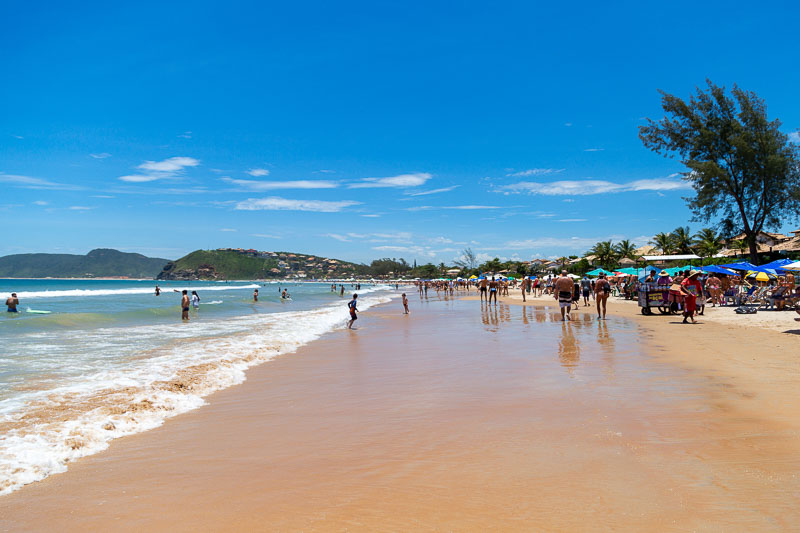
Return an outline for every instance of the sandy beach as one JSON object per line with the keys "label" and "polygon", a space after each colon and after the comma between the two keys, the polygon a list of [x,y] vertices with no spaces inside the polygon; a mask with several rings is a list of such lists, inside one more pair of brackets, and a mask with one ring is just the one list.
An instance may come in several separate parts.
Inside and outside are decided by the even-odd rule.
{"label": "sandy beach", "polygon": [[115,441],[109,450],[73,463],[66,474],[56,475],[0,499],[0,531],[282,530],[287,531],[474,531],[482,530],[569,531],[771,531],[800,529],[800,404],[795,399],[800,386],[797,335],[724,320],[725,309],[711,313],[696,326],[681,326],[679,317],[641,317],[635,305],[611,300],[608,321],[596,321],[593,309],[579,309],[571,323],[562,323],[552,299],[540,299],[523,306],[518,293],[489,308],[469,296],[454,299],[410,297],[412,314],[404,317],[397,301],[364,312],[355,331],[340,330],[249,371],[246,383],[211,395],[207,406],[167,421],[161,428]]}

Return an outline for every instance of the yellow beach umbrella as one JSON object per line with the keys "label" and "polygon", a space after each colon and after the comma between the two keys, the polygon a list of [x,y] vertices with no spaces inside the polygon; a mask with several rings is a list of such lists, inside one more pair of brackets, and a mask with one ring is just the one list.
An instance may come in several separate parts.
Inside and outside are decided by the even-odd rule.
{"label": "yellow beach umbrella", "polygon": [[473,275],[468,279],[478,279],[478,276],[474,275]]}
{"label": "yellow beach umbrella", "polygon": [[761,282],[766,282],[771,280],[769,279],[775,279],[775,277],[763,272],[750,271],[747,275],[746,278],[750,280],[753,280]]}

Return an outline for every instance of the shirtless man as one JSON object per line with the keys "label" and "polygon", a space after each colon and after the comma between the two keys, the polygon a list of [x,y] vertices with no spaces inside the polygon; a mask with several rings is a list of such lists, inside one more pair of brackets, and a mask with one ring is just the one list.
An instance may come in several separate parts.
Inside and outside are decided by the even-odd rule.
{"label": "shirtless man", "polygon": [[182,310],[182,320],[188,321],[189,319],[190,300],[188,295],[188,291],[184,289],[182,292],[181,306]]}
{"label": "shirtless man", "polygon": [[19,305],[19,301],[16,293],[12,293],[10,297],[6,301],[5,303],[7,307],[7,312],[12,313],[18,313],[17,306]]}
{"label": "shirtless man", "polygon": [[255,289],[253,295],[253,301],[256,302],[258,301],[258,289]]}
{"label": "shirtless man", "polygon": [[521,283],[521,290],[523,302],[526,302],[526,291],[530,285],[530,280],[528,276],[524,277]]}
{"label": "shirtless man", "polygon": [[484,279],[481,279],[478,286],[480,295],[480,299],[482,302],[486,296],[487,301],[488,299],[487,291],[488,289],[488,281],[486,278],[482,278]]}
{"label": "shirtless man", "polygon": [[497,297],[499,282],[495,280],[494,275],[491,280],[488,284],[489,289],[488,302],[490,305],[493,297],[494,298],[495,306],[497,305]]}
{"label": "shirtless man", "polygon": [[557,278],[554,284],[554,297],[559,303],[562,317],[562,321],[571,320],[570,316],[573,292],[573,280],[567,276],[567,271],[562,269],[561,276]]}
{"label": "shirtless man", "polygon": [[611,291],[611,287],[609,282],[606,278],[604,273],[601,273],[595,284],[595,294],[596,306],[599,320],[605,320],[606,316],[606,311],[607,301]]}

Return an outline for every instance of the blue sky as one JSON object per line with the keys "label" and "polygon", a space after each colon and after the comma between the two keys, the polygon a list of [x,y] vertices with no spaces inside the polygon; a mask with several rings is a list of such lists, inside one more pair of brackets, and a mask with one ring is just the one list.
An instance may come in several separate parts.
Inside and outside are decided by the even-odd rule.
{"label": "blue sky", "polygon": [[449,263],[467,245],[484,256],[529,258],[578,254],[598,240],[629,238],[644,244],[652,234],[688,223],[680,164],[645,150],[636,134],[643,117],[660,118],[659,89],[685,97],[707,78],[729,87],[734,83],[758,93],[789,134],[800,128],[798,45],[795,29],[800,11],[797,2],[607,3],[458,2],[237,2],[221,3],[192,2],[4,4],[0,30],[0,217],[0,255],[41,251],[79,253],[103,246],[173,259],[197,248],[238,247],[305,252],[364,262],[384,256]]}

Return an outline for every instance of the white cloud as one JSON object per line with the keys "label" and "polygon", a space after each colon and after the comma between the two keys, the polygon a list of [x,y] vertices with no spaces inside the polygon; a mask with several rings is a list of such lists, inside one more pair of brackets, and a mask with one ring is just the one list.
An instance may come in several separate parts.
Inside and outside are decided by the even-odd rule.
{"label": "white cloud", "polygon": [[577,218],[574,218],[570,219],[559,219],[556,221],[561,222],[585,222],[589,220],[587,219]]}
{"label": "white cloud", "polygon": [[335,173],[336,171],[328,169],[322,169],[314,172],[323,173]]}
{"label": "white cloud", "polygon": [[192,137],[192,132],[190,131],[186,131],[181,134],[178,134],[177,137],[182,138],[191,139]]}
{"label": "white cloud", "polygon": [[602,148],[591,148],[583,150],[586,152],[598,152],[603,151],[606,149]]}
{"label": "white cloud", "polygon": [[566,169],[544,168],[535,168],[506,174],[507,176],[518,177],[526,177],[536,175],[542,175],[562,172]]}
{"label": "white cloud", "polygon": [[39,200],[37,201],[31,202],[35,205],[41,206],[45,206],[49,204],[48,202]]}
{"label": "white cloud", "polygon": [[159,172],[175,172],[183,170],[186,167],[194,167],[199,165],[199,160],[189,157],[174,157],[159,161],[147,161],[136,168],[148,171]]}
{"label": "white cloud", "polygon": [[382,215],[376,214],[362,214],[361,217],[370,218],[378,218]]}
{"label": "white cloud", "polygon": [[248,170],[246,173],[254,177],[260,177],[269,175],[270,171],[266,169],[260,168],[256,168],[254,169]]}
{"label": "white cloud", "polygon": [[276,239],[280,239],[281,237],[276,235],[268,234],[260,234],[256,233],[258,234],[250,234],[250,236],[261,238]]}
{"label": "white cloud", "polygon": [[132,183],[141,183],[176,177],[183,173],[185,168],[198,166],[201,163],[196,159],[189,157],[174,157],[159,161],[146,161],[136,168],[145,171],[139,174],[120,176],[119,180]]}
{"label": "white cloud", "polygon": [[234,179],[223,176],[222,181],[235,185],[247,190],[254,191],[276,190],[283,189],[328,189],[338,187],[338,183],[334,181],[324,180],[306,180],[284,181],[259,181]]}
{"label": "white cloud", "polygon": [[345,234],[328,233],[321,236],[328,237],[344,242],[349,242],[353,240],[360,240],[370,242],[395,241],[402,242],[410,242],[414,236],[409,232],[370,233],[358,233],[350,232]]}
{"label": "white cloud", "polygon": [[572,127],[570,126],[574,125],[570,122],[566,122],[564,125],[564,126],[568,127]]}
{"label": "white cloud", "polygon": [[69,190],[77,190],[81,187],[54,182],[39,178],[21,175],[8,174],[0,173],[0,183],[6,183],[12,186],[31,189]]}
{"label": "white cloud", "polygon": [[378,178],[366,178],[358,182],[349,184],[348,188],[382,188],[395,187],[399,188],[408,187],[414,187],[423,185],[433,177],[428,173],[412,173],[410,174],[404,174],[390,177]]}
{"label": "white cloud", "polygon": [[71,206],[68,208],[69,210],[84,211],[94,209],[94,207],[83,206],[75,205],[76,206]]}
{"label": "white cloud", "polygon": [[12,134],[11,136],[15,138],[20,140],[23,139],[24,139],[24,137],[19,135]]}
{"label": "white cloud", "polygon": [[435,194],[451,191],[461,186],[457,185],[453,186],[425,191],[418,192],[412,193],[405,193],[409,196],[421,196]]}
{"label": "white cloud", "polygon": [[788,134],[790,142],[796,143],[800,144],[800,131],[796,131]]}
{"label": "white cloud", "polygon": [[238,210],[285,210],[319,212],[339,212],[348,207],[361,204],[360,202],[350,201],[332,201],[310,200],[301,200],[287,199],[279,197],[269,197],[260,199],[251,198],[237,203],[235,209]]}
{"label": "white cloud", "polygon": [[102,152],[104,153],[89,153],[90,157],[97,159],[104,159],[112,156],[111,155],[110,153]]}
{"label": "white cloud", "polygon": [[229,228],[220,228],[219,231],[224,232],[235,232],[239,231],[237,229]]}
{"label": "white cloud", "polygon": [[623,183],[618,183],[602,180],[567,180],[551,182],[520,182],[501,187],[499,189],[514,192],[553,196],[564,195],[590,195],[639,191],[669,191],[690,189],[691,185],[685,181],[677,179],[673,175],[666,178],[644,179]]}
{"label": "white cloud", "polygon": [[111,199],[115,198],[115,196],[107,195],[93,195],[90,197],[95,198],[107,199]]}

